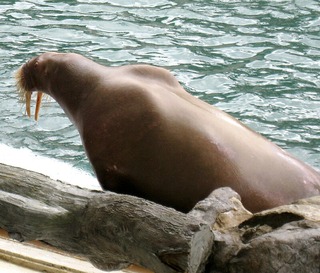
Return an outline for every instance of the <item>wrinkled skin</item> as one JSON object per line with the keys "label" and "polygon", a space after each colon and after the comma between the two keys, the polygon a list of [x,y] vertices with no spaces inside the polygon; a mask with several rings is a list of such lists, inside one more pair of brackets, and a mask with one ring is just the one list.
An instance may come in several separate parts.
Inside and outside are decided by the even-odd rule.
{"label": "wrinkled skin", "polygon": [[196,203],[207,196],[216,188],[228,186],[239,193],[246,208],[254,212],[292,202],[298,199],[320,194],[320,177],[319,173],[227,114],[187,93],[173,76],[165,69],[147,65],[131,65],[119,67],[105,67],[76,54],[44,53],[22,66],[17,73],[18,84],[24,95],[34,91],[41,91],[53,97],[60,105],[79,131],[88,157],[103,189],[142,197],[184,212],[190,211]]}

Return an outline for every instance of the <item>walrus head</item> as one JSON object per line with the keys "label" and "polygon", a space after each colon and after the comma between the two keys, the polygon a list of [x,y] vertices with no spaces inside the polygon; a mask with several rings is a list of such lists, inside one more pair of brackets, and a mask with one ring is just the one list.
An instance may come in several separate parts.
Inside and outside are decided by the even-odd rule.
{"label": "walrus head", "polygon": [[35,114],[35,120],[38,120],[41,103],[43,95],[43,92],[50,95],[50,81],[48,81],[48,75],[52,73],[52,69],[55,57],[59,55],[59,53],[52,52],[48,52],[40,55],[31,59],[21,66],[17,71],[15,75],[17,88],[20,96],[21,101],[26,104],[26,111],[29,117],[31,116],[31,112],[30,108],[31,104],[31,97],[33,92],[37,92],[37,96]]}
{"label": "walrus head", "polygon": [[41,91],[41,81],[39,81],[39,77],[37,77],[39,68],[39,57],[35,57],[20,67],[16,73],[15,78],[16,76],[16,82],[21,101],[26,104],[26,111],[28,116],[31,117],[31,97],[33,92],[37,91],[37,96],[35,114],[35,120],[38,120],[41,103],[43,95]]}
{"label": "walrus head", "polygon": [[[29,117],[31,116],[31,111],[30,109],[32,93],[37,91],[37,99],[35,113],[35,119],[38,120],[43,93],[48,95],[57,101],[69,117],[71,119],[73,119],[71,112],[74,113],[78,106],[76,102],[81,102],[81,98],[77,98],[86,92],[86,90],[91,90],[90,84],[94,85],[96,81],[94,81],[97,69],[91,68],[98,65],[82,56],[72,53],[47,52],[29,60],[18,69],[15,75],[17,88],[22,102],[26,104],[26,111]],[[87,88],[82,88],[83,86],[87,86]],[[79,87],[78,89],[74,87]]]}

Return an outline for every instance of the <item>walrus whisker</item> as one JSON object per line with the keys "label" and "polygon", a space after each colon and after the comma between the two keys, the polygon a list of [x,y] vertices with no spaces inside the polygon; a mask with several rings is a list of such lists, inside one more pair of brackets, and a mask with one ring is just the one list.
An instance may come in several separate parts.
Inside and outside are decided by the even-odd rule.
{"label": "walrus whisker", "polygon": [[17,71],[15,75],[16,83],[17,88],[19,97],[19,102],[25,104],[26,108],[26,112],[29,117],[31,116],[31,109],[30,111],[31,105],[31,98],[32,92],[28,92],[27,89],[26,80],[23,71],[23,66],[21,66]]}
{"label": "walrus whisker", "polygon": [[16,83],[17,91],[18,89],[19,98],[19,102],[24,103],[26,102],[26,97],[27,89],[25,77],[24,75],[22,65],[17,71],[15,74]]}

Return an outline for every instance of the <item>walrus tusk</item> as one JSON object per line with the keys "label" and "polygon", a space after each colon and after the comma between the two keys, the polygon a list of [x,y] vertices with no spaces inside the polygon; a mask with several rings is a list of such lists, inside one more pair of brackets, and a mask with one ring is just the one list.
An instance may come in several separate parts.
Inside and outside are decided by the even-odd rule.
{"label": "walrus tusk", "polygon": [[[37,121],[39,116],[40,106],[41,108],[41,103],[43,95],[43,93],[42,92],[38,92],[37,95],[36,105],[35,114],[35,120]],[[30,118],[30,115],[29,116]]]}
{"label": "walrus tusk", "polygon": [[28,116],[30,117],[31,115],[31,98],[32,92],[26,92],[25,94],[26,110]]}

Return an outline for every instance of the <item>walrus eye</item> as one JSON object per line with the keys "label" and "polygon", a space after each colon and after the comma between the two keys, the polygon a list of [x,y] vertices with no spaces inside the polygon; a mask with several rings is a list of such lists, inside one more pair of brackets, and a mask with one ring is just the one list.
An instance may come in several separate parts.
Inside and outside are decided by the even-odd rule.
{"label": "walrus eye", "polygon": [[37,60],[34,65],[35,70],[38,66],[39,64],[39,63]]}

